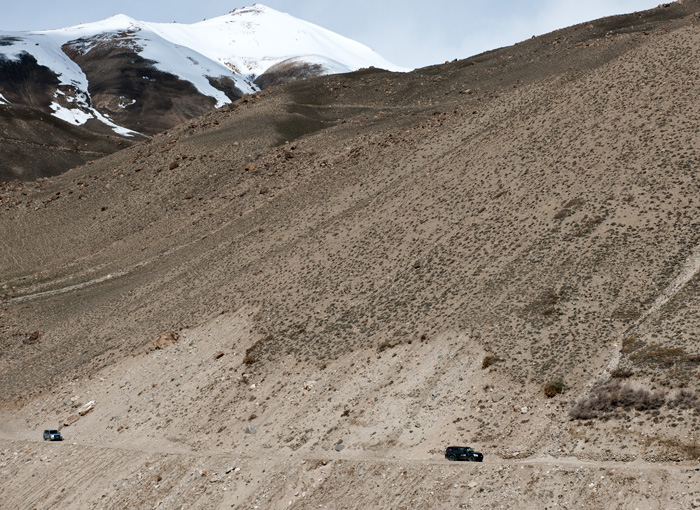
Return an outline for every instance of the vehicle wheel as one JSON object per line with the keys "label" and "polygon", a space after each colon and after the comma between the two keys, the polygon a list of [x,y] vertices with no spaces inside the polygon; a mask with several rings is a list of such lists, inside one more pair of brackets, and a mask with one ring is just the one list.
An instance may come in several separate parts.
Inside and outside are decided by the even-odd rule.
{"label": "vehicle wheel", "polygon": [[447,457],[447,460],[453,462],[451,461],[455,461],[455,456],[453,455],[451,455]]}

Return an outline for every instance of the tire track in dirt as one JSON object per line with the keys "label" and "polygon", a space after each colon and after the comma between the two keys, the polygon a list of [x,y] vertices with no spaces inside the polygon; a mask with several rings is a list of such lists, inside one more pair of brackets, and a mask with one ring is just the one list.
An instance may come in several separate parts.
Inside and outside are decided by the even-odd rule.
{"label": "tire track in dirt", "polygon": [[[216,234],[239,219],[239,218],[222,223],[219,227],[208,232],[187,243],[175,246],[147,260],[136,263],[125,269],[118,271],[77,284],[67,286],[56,289],[36,292],[19,296],[11,297],[10,303],[17,304],[27,302],[42,298],[63,294],[95,285],[116,278],[126,276],[139,269],[146,267],[163,258],[190,247],[198,243],[203,239]],[[76,275],[72,275],[52,282],[54,284],[61,281],[76,277]],[[81,274],[84,274],[96,271],[96,268],[87,268]],[[248,214],[258,209],[260,206],[248,210],[243,214]],[[81,273],[77,273],[79,277]]]}
{"label": "tire track in dirt", "polygon": [[[396,465],[409,464],[413,465],[480,466],[506,466],[549,465],[561,467],[576,467],[596,469],[633,469],[642,471],[657,470],[672,472],[697,471],[697,465],[672,462],[666,463],[656,463],[638,460],[628,462],[620,461],[597,461],[571,456],[558,457],[547,455],[513,459],[504,458],[494,455],[486,457],[483,463],[469,463],[451,462],[443,458],[403,458],[394,456],[386,457],[362,453],[343,457],[340,453],[328,452],[328,454],[304,455],[291,454],[285,458],[293,461],[320,462],[369,463]],[[122,462],[132,456],[135,452],[151,455],[165,455],[193,461],[197,459],[229,459],[233,461],[245,461],[266,460],[265,451],[250,451],[244,454],[214,450],[173,450],[162,447],[153,448],[142,445],[131,447],[117,444],[107,445],[84,444],[72,441],[59,447],[71,449],[73,454],[90,453],[81,463],[81,469],[92,474],[81,481],[88,482],[100,479],[100,471],[107,462]],[[39,440],[26,440],[14,439],[6,436],[0,438],[0,442],[24,446],[43,442]]]}

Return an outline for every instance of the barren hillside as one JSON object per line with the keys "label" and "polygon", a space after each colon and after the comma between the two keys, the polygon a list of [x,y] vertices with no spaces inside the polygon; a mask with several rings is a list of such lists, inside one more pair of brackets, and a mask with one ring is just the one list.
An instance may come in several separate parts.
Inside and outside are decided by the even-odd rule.
{"label": "barren hillside", "polygon": [[[594,21],[468,59],[398,75],[374,69],[273,87],[59,177],[3,187],[0,196],[1,352],[0,499],[20,508],[121,508],[125,506],[177,508],[440,508],[700,508],[697,474],[700,397],[700,351],[697,345],[700,253],[698,166],[700,162],[700,2],[685,0],[640,13]],[[448,444],[467,444],[486,454],[483,465],[454,465],[443,458]],[[42,430],[62,425],[63,444],[38,444]],[[78,409],[91,400],[95,409],[76,419]]]}

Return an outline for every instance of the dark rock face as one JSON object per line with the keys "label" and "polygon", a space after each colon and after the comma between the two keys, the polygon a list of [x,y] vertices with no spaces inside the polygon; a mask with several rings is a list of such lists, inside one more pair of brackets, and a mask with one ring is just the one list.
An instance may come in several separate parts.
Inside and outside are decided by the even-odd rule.
{"label": "dark rock face", "polygon": [[[53,101],[53,96],[59,85],[59,80],[55,73],[48,68],[38,64],[34,56],[25,52],[16,60],[10,60],[0,55],[0,93],[11,103],[18,103],[37,108],[48,113],[51,112],[50,105]],[[3,45],[10,45],[6,39]]]}
{"label": "dark rock face", "polygon": [[76,126],[36,109],[17,105],[0,105],[0,154],[4,155],[0,161],[0,182],[19,180],[25,181],[58,175],[69,169],[115,152],[129,146],[136,141],[109,134],[103,134],[91,131],[82,126]]}
{"label": "dark rock face", "polygon": [[[73,41],[63,46],[63,51],[79,65],[88,78],[90,94],[95,108],[107,115],[117,124],[147,135],[151,135],[170,128],[191,118],[206,113],[215,107],[217,100],[199,93],[193,84],[174,75],[156,69],[155,63],[138,55],[139,48],[133,40],[133,33],[125,32],[114,36],[101,36]],[[225,91],[229,97],[236,98],[242,95],[231,83],[220,80],[220,89]]]}
{"label": "dark rock face", "polygon": [[240,98],[244,95],[242,91],[238,89],[233,80],[229,77],[223,76],[217,77],[207,77],[208,80],[211,86],[225,93],[228,98],[232,101],[234,101]]}

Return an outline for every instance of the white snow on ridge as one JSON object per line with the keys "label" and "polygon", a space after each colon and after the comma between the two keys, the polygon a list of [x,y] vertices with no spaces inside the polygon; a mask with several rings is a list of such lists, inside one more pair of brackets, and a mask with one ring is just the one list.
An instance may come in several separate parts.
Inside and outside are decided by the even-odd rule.
{"label": "white snow on ridge", "polygon": [[36,32],[1,32],[0,36],[16,39],[10,46],[0,46],[0,50],[7,59],[14,60],[19,59],[24,52],[33,56],[39,65],[47,67],[52,70],[58,75],[61,85],[66,85],[80,87],[87,91],[87,78],[78,65],[69,58],[61,49],[63,42],[59,39]]}
{"label": "white snow on ridge", "polygon": [[79,66],[60,49],[65,42],[63,38],[51,32],[24,32],[20,33],[2,32],[0,36],[12,39],[12,45],[0,47],[0,49],[7,59],[19,59],[23,53],[28,53],[34,57],[38,65],[48,67],[58,76],[59,85],[70,86],[76,88],[76,98],[68,100],[75,108],[69,108],[63,107],[57,102],[52,103],[53,116],[75,125],[82,125],[92,118],[96,118],[113,128],[116,133],[127,136],[132,136],[138,133],[111,122],[95,109],[91,107],[88,91],[88,79]]}
{"label": "white snow on ridge", "polygon": [[[231,78],[244,93],[253,91],[243,78],[234,73],[222,63],[210,59],[185,45],[164,39],[155,31],[150,28],[153,24],[138,21],[124,15],[116,15],[99,22],[37,33],[53,37],[60,46],[68,42],[83,38],[93,38],[98,34],[128,32],[135,50],[145,59],[153,61],[156,69],[179,77],[194,84],[198,91],[204,95],[216,98],[218,107],[231,102],[225,94],[212,86],[207,79],[208,76],[215,77],[227,76]],[[87,54],[93,47],[88,43],[82,51]]]}
{"label": "white snow on ridge", "polygon": [[305,55],[302,57],[294,57],[285,59],[280,62],[295,63],[315,65],[319,65],[325,70],[325,74],[339,74],[353,71],[354,69],[340,62],[331,59],[322,55]]}
{"label": "white snow on ridge", "polygon": [[[229,77],[241,92],[248,93],[259,90],[252,82],[271,67],[283,61],[288,61],[321,65],[327,74],[344,73],[371,66],[394,71],[409,71],[390,63],[368,47],[315,25],[259,4],[241,8],[222,16],[192,24],[142,22],[121,14],[100,21],[54,30],[23,32],[0,32],[0,55],[12,60],[19,59],[23,52],[33,55],[39,65],[48,67],[57,75],[61,85],[75,87],[76,99],[70,104],[76,109],[63,107],[58,102],[51,105],[55,116],[79,125],[93,117],[104,122],[121,134],[134,133],[113,123],[92,107],[88,91],[88,79],[79,66],[62,51],[63,45],[85,39],[85,44],[77,50],[87,55],[101,40],[112,41],[119,35],[121,44],[127,45],[143,58],[153,62],[154,68],[192,83],[201,94],[215,98],[217,108],[231,101],[228,97],[210,84],[209,78]],[[8,101],[0,95],[0,104]]]}
{"label": "white snow on ridge", "polygon": [[350,70],[372,66],[394,71],[409,71],[392,64],[364,45],[318,26],[259,4],[249,7],[237,9],[226,15],[189,25],[173,23],[145,23],[148,27],[173,43],[185,45],[214,60],[233,64],[244,74],[260,75],[273,65],[289,58],[319,55],[340,62]]}

